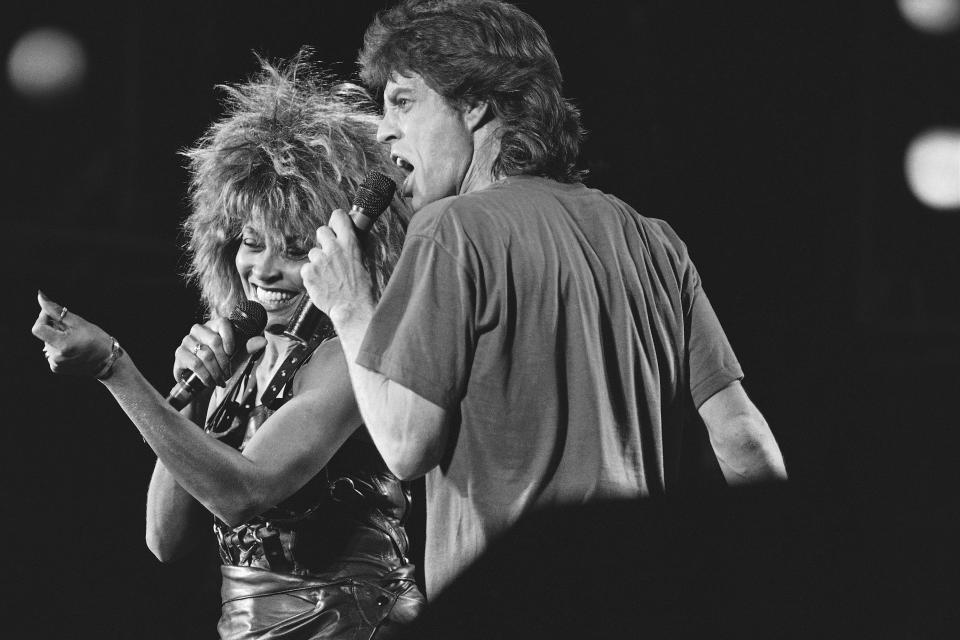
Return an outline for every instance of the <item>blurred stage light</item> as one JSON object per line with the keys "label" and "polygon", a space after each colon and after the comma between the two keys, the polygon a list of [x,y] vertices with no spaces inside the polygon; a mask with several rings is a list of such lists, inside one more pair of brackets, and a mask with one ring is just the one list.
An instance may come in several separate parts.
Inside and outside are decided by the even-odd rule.
{"label": "blurred stage light", "polygon": [[14,90],[26,98],[45,101],[54,100],[72,92],[82,84],[86,70],[86,55],[83,47],[76,37],[59,29],[47,27],[31,30],[20,37],[10,51],[7,61],[8,79]]}
{"label": "blurred stage light", "polygon": [[908,146],[905,159],[905,169],[908,183],[915,196],[927,206],[937,209],[960,209],[960,129],[934,129],[917,136]]}
{"label": "blurred stage light", "polygon": [[947,32],[960,25],[960,0],[897,0],[900,11],[909,24],[923,32],[938,34]]}

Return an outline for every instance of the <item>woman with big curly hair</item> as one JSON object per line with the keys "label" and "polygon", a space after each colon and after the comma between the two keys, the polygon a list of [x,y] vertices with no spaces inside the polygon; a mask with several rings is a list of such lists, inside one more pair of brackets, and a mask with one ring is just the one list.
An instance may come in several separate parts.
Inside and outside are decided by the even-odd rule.
{"label": "woman with big curly hair", "polygon": [[[179,413],[150,385],[115,339],[95,325],[40,294],[41,312],[32,332],[43,341],[52,371],[98,377],[110,391],[159,458],[148,490],[146,539],[150,549],[162,562],[178,558],[208,533],[211,513],[222,560],[221,638],[338,638],[383,637],[413,617],[424,602],[415,582],[403,523],[410,501],[408,488],[388,471],[361,422],[339,341],[327,321],[303,342],[282,335],[305,292],[300,274],[317,229],[334,209],[347,208],[365,175],[373,169],[392,177],[394,167],[374,138],[377,122],[361,89],[350,85],[331,85],[308,65],[304,51],[288,64],[276,66],[261,60],[261,71],[245,83],[226,87],[225,113],[186,154],[191,175],[192,212],[184,223],[193,281],[198,285],[211,319],[193,326],[175,351],[174,378],[198,377],[208,388]],[[377,298],[400,252],[406,211],[397,198],[362,239],[364,258]],[[266,333],[239,345],[227,316],[243,300],[257,301],[266,311]]]}

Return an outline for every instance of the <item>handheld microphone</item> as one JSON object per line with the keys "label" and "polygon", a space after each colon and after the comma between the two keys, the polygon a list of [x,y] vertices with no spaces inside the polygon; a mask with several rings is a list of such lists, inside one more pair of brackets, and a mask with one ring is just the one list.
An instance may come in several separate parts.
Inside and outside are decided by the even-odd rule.
{"label": "handheld microphone", "polygon": [[[259,335],[263,332],[267,322],[266,312],[263,306],[257,302],[249,300],[241,300],[231,314],[229,321],[234,332],[235,344],[243,345],[252,337]],[[191,403],[193,395],[204,390],[206,386],[202,380],[196,373],[192,373],[187,379],[179,381],[170,392],[166,399],[174,409],[179,410]]]}
{"label": "handheld microphone", "polygon": [[[385,211],[393,197],[397,185],[392,179],[378,172],[369,172],[357,190],[354,201],[349,214],[358,233],[365,233],[371,228],[377,217]],[[294,313],[283,335],[303,343],[309,341],[322,322],[324,315],[310,300],[308,296],[304,296]]]}

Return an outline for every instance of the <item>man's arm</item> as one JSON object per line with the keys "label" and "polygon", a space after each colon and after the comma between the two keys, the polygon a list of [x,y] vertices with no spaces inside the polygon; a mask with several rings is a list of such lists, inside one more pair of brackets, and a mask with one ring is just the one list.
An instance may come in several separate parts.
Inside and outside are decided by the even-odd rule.
{"label": "man's arm", "polygon": [[727,483],[731,485],[773,480],[786,480],[787,474],[782,455],[774,437],[762,414],[750,400],[739,381],[735,381],[706,400],[698,410],[707,428],[711,443]]}
{"label": "man's arm", "polygon": [[302,267],[301,275],[311,301],[331,318],[340,339],[355,397],[364,423],[387,466],[397,477],[407,480],[421,476],[439,464],[447,443],[450,416],[446,410],[405,387],[376,372],[359,365],[356,361],[376,305],[370,276],[363,266],[360,249],[352,221],[343,209],[331,212],[329,225],[320,227],[316,232],[317,245],[308,254],[309,262]]}
{"label": "man's arm", "polygon": [[376,372],[360,365],[356,362],[363,339],[373,313],[373,306],[369,301],[337,306],[331,316],[341,341],[356,399],[365,424],[388,468],[400,479],[409,480],[420,477],[439,464],[445,448],[449,431],[447,411],[416,393]]}

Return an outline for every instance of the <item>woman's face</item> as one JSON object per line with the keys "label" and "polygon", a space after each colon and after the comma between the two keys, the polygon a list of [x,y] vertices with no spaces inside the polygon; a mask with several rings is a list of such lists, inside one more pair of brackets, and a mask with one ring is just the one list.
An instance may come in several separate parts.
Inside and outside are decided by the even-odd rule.
{"label": "woman's face", "polygon": [[268,326],[287,323],[305,291],[300,274],[300,269],[306,261],[309,248],[299,244],[296,239],[289,238],[285,247],[275,247],[267,241],[262,229],[249,222],[241,230],[241,241],[235,261],[246,297],[263,305],[267,314]]}

